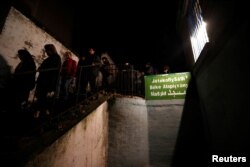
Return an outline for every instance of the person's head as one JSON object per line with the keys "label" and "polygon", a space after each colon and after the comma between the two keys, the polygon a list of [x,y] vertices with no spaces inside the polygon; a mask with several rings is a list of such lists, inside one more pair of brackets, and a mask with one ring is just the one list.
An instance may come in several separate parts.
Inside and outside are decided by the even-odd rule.
{"label": "person's head", "polygon": [[81,58],[79,59],[86,60],[86,56],[84,55],[83,55],[79,57]]}
{"label": "person's head", "polygon": [[66,60],[67,59],[68,59],[72,57],[72,53],[70,51],[66,51],[64,55]]}
{"label": "person's head", "polygon": [[28,60],[26,59],[31,59],[32,57],[32,55],[25,49],[19,49],[17,55],[21,61]]}
{"label": "person's head", "polygon": [[107,58],[106,57],[102,57],[102,60],[103,64],[108,64],[109,62]]}
{"label": "person's head", "polygon": [[169,65],[165,65],[163,68],[163,70],[166,74],[168,72],[170,68]]}
{"label": "person's head", "polygon": [[95,53],[95,52],[94,48],[90,47],[88,51],[90,55],[94,55]]}
{"label": "person's head", "polygon": [[55,54],[57,54],[57,51],[54,45],[52,44],[47,44],[44,46],[45,52],[46,52],[48,56]]}

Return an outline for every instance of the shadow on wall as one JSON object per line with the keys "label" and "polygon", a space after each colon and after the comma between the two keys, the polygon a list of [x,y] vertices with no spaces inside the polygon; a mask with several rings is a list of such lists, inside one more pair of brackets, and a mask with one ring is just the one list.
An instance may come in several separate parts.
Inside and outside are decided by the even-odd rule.
{"label": "shadow on wall", "polygon": [[149,153],[150,166],[170,166],[173,156],[179,128],[183,109],[184,99],[173,99],[169,100],[146,100],[147,107],[148,121],[148,133]]}
{"label": "shadow on wall", "polygon": [[[248,160],[250,147],[249,122],[250,115],[249,111],[249,77],[249,30],[250,24],[248,21],[238,27],[231,36],[226,38],[222,47],[218,49],[216,45],[212,46],[210,52],[207,56],[213,56],[211,61],[204,61],[199,73],[192,77],[188,88],[180,127],[173,162],[173,167],[192,166],[222,166],[226,163],[212,163],[212,155],[217,155],[220,157],[244,157]],[[239,166],[249,166],[249,162],[245,163],[233,163],[231,158],[231,163],[226,164],[226,166],[230,165]],[[238,158],[237,162],[242,162]]]}
{"label": "shadow on wall", "polygon": [[185,101],[182,116],[179,130],[173,158],[172,163],[172,167],[193,166],[207,166],[206,162],[207,147],[207,143],[205,139],[205,131],[202,118],[201,106],[200,105],[199,98],[195,81],[195,78],[192,76],[188,87]]}

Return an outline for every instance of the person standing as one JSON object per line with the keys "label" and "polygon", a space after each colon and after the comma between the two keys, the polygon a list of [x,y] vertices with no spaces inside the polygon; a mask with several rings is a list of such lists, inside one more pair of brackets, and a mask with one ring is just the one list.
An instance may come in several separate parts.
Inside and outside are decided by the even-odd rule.
{"label": "person standing", "polygon": [[76,78],[77,94],[77,99],[78,97],[81,101],[82,100],[84,96],[82,95],[86,95],[87,91],[86,92],[88,81],[87,75],[89,75],[86,72],[88,67],[87,66],[87,62],[86,57],[85,55],[81,55],[80,54],[79,59],[77,66]]}
{"label": "person standing", "polygon": [[65,100],[67,100],[69,98],[70,92],[70,85],[74,83],[77,67],[77,63],[76,61],[72,59],[72,53],[70,51],[66,51],[64,56],[65,58],[65,59],[62,65],[61,74],[61,89],[60,89]]}
{"label": "person standing", "polygon": [[35,86],[35,80],[36,70],[36,66],[31,54],[30,54],[28,50],[24,49],[19,49],[17,55],[20,60],[20,63],[16,66],[13,77],[14,90],[15,94],[15,102],[17,109],[19,109],[28,103],[28,100],[30,92]]}
{"label": "person standing", "polygon": [[87,64],[87,65],[91,66],[86,68],[88,68],[87,72],[88,78],[88,80],[90,84],[91,94],[92,94],[94,99],[98,97],[97,94],[97,90],[98,92],[97,87],[96,80],[100,71],[101,62],[100,58],[96,53],[95,49],[91,47],[88,49]]}
{"label": "person standing", "polygon": [[54,45],[52,44],[46,44],[44,47],[46,53],[48,57],[44,60],[38,69],[39,71],[39,75],[37,80],[37,84],[36,91],[35,95],[37,99],[37,109],[38,109],[35,113],[34,117],[37,118],[40,116],[40,112],[45,112],[48,116],[49,112],[49,105],[48,98],[49,96],[53,96],[55,93],[58,82],[60,69],[61,67],[61,59]]}
{"label": "person standing", "polygon": [[144,71],[145,75],[153,75],[157,74],[157,73],[155,69],[150,62],[147,62],[145,65],[145,70]]}

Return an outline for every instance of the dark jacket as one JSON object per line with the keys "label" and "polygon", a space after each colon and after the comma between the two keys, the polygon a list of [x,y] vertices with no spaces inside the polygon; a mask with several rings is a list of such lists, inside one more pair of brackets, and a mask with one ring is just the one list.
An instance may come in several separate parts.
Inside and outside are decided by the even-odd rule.
{"label": "dark jacket", "polygon": [[48,57],[48,58],[43,61],[39,68],[39,75],[37,81],[37,89],[41,89],[40,88],[46,91],[47,92],[55,91],[57,83],[58,83],[58,79],[61,66],[61,59],[59,55],[57,54],[55,54]]}

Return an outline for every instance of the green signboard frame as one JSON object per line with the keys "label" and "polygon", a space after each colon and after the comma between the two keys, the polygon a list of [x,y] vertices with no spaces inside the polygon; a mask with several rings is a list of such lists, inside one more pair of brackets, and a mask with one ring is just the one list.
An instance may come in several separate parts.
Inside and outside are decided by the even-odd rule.
{"label": "green signboard frame", "polygon": [[183,73],[174,73],[158,75],[154,75],[144,76],[145,82],[145,99],[148,100],[161,100],[180,99],[185,99],[186,92],[191,75],[188,71]]}

